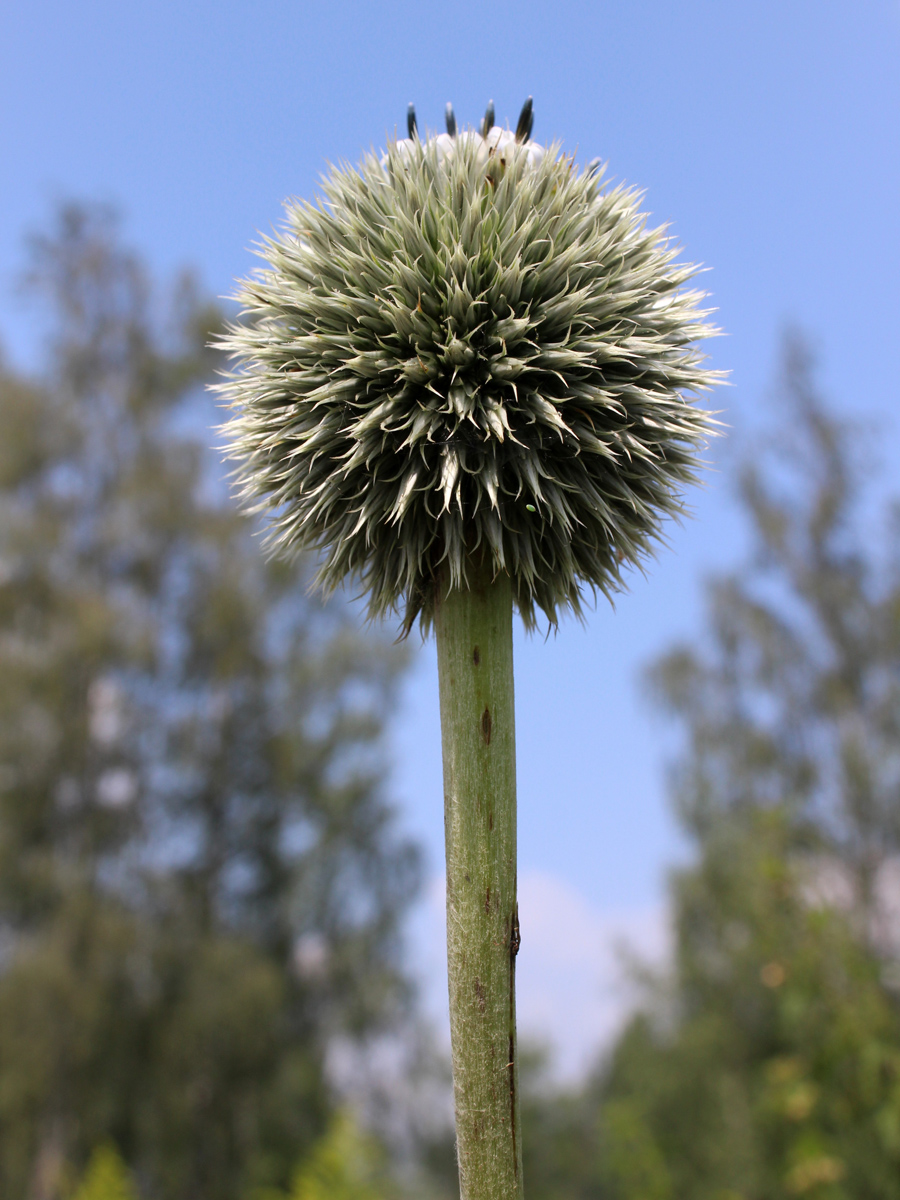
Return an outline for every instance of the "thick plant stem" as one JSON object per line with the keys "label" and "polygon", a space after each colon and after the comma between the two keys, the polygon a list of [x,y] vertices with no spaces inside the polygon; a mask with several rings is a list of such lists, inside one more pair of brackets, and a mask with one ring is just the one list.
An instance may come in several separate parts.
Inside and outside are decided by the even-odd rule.
{"label": "thick plant stem", "polygon": [[515,1019],[515,959],[519,942],[516,890],[516,801],[511,582],[506,575],[493,579],[487,565],[478,562],[470,572],[469,587],[438,595],[435,618],[439,670],[445,804],[448,954],[452,1055],[461,1200],[521,1200],[523,1193]]}

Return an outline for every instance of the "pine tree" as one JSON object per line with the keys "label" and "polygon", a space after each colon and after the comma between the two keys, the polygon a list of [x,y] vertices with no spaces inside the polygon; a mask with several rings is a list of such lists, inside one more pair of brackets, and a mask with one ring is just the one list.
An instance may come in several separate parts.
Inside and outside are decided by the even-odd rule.
{"label": "pine tree", "polygon": [[352,1115],[346,1110],[336,1114],[326,1135],[313,1149],[307,1160],[297,1171],[289,1200],[387,1200],[388,1192],[385,1176],[383,1156],[376,1143],[360,1130]]}
{"label": "pine tree", "polygon": [[83,1179],[74,1193],[73,1200],[138,1200],[126,1167],[113,1145],[106,1145],[97,1149],[92,1155]]}

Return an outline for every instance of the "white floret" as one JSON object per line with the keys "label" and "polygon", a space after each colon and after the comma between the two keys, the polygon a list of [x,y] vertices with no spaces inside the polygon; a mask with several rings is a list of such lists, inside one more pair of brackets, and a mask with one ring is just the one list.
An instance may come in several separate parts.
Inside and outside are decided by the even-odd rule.
{"label": "white floret", "polygon": [[[397,151],[404,160],[409,159],[418,143],[416,139],[408,138],[396,139],[395,146]],[[382,155],[382,165],[386,165],[387,161],[387,154]]]}
{"label": "white floret", "polygon": [[[540,163],[546,153],[546,147],[534,142],[519,143],[511,130],[495,125],[484,138],[479,131],[472,129],[462,130],[455,136],[445,133],[432,136],[424,142],[425,149],[434,147],[439,163],[449,160],[460,146],[474,144],[479,162],[486,164],[491,158],[497,158],[504,167],[515,155],[524,155],[528,166],[535,167]],[[418,139],[402,138],[393,143],[401,159],[407,161],[422,144]],[[386,153],[382,158],[382,165],[387,166],[388,158]]]}
{"label": "white floret", "polygon": [[439,161],[443,161],[452,157],[456,149],[456,138],[447,133],[442,133],[428,140],[427,145],[435,147]]}

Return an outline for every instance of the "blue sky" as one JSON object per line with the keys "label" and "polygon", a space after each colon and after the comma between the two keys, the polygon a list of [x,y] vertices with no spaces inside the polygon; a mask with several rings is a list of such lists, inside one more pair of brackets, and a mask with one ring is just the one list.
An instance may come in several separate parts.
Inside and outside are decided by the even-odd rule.
{"label": "blue sky", "polygon": [[[537,139],[559,138],[582,159],[607,159],[610,177],[643,187],[653,223],[669,223],[689,259],[711,268],[703,278],[727,336],[709,344],[713,365],[730,371],[732,385],[715,399],[735,433],[714,448],[706,487],[690,498],[696,519],[671,531],[670,547],[616,608],[601,605],[583,629],[570,622],[550,641],[518,639],[516,668],[520,791],[520,871],[544,907],[563,894],[571,911],[642,930],[663,899],[665,866],[684,852],[666,806],[663,767],[678,741],[640,696],[639,670],[675,639],[702,631],[702,578],[737,561],[746,548],[744,529],[730,498],[734,447],[742,435],[778,415],[770,400],[781,330],[788,321],[805,328],[820,354],[820,379],[826,394],[867,423],[886,422],[876,441],[887,474],[900,448],[896,423],[900,170],[900,0],[759,0],[753,6],[712,0],[626,0],[448,4],[171,0],[136,6],[107,0],[8,0],[0,16],[0,339],[10,360],[25,365],[36,360],[35,320],[12,288],[25,232],[45,222],[58,198],[112,200],[124,214],[126,233],[162,280],[186,263],[219,296],[254,265],[249,249],[257,231],[277,225],[285,196],[312,194],[328,161],[354,158],[404,124],[406,104],[414,99],[423,124],[437,126],[450,99],[462,124],[479,120],[489,97],[513,124],[525,96],[534,94]],[[395,726],[396,784],[406,825],[426,844],[432,873],[440,872],[442,830],[437,688],[432,645],[421,653]],[[523,910],[522,990],[526,998],[564,975],[537,953],[528,965],[528,913]],[[419,916],[420,941],[436,921],[434,904]],[[541,999],[534,1028],[553,1021]]]}

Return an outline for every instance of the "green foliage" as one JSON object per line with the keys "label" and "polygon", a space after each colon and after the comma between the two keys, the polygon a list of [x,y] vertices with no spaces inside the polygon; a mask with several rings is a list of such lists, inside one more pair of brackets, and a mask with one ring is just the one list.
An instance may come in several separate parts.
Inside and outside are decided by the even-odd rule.
{"label": "green foliage", "polygon": [[262,1190],[253,1194],[252,1200],[394,1200],[401,1193],[389,1180],[385,1155],[379,1144],[361,1129],[350,1111],[343,1108],[334,1114],[324,1135],[311,1148],[307,1156],[297,1170],[289,1193],[273,1189]]}
{"label": "green foliage", "polygon": [[383,640],[359,635],[345,607],[325,610],[305,594],[306,569],[263,564],[251,525],[232,508],[205,446],[211,414],[204,390],[213,368],[207,343],[221,321],[185,279],[168,298],[153,297],[141,263],[119,245],[107,215],[67,208],[53,234],[35,241],[32,280],[51,304],[53,336],[44,377],[26,382],[0,371],[0,875],[0,1196],[58,1195],[67,1174],[108,1138],[116,1143],[154,1200],[241,1200],[252,1186],[285,1186],[298,1155],[322,1133],[329,1111],[322,1066],[331,1036],[367,1036],[396,1016],[407,992],[398,965],[398,920],[416,880],[415,854],[396,838],[383,787],[382,737],[404,658]]}
{"label": "green foliage", "polygon": [[290,1195],[290,1200],[387,1200],[389,1193],[386,1189],[384,1157],[377,1144],[361,1131],[350,1113],[342,1110],[333,1118],[330,1128],[298,1171]]}
{"label": "green foliage", "polygon": [[700,867],[682,876],[679,899],[677,1023],[673,1029],[639,1020],[620,1045],[605,1085],[610,1105],[624,1102],[640,1106],[673,1181],[676,1196],[716,1195],[714,1187],[746,1198],[816,1193],[814,1181],[841,1189],[820,1194],[886,1198],[900,1195],[900,1148],[895,1135],[900,1112],[900,1011],[882,980],[883,966],[845,912],[809,901],[810,867],[794,851],[784,813],[752,811],[742,823],[731,815],[705,850]]}
{"label": "green foliage", "polygon": [[616,591],[623,562],[641,562],[657,540],[663,518],[680,510],[679,491],[695,477],[697,451],[710,422],[683,394],[705,390],[716,378],[690,343],[712,333],[698,307],[703,294],[683,290],[697,268],[675,264],[676,253],[662,229],[648,230],[634,191],[604,188],[595,168],[580,170],[554,146],[546,153],[495,128],[484,138],[475,132],[388,144],[387,153],[329,173],[321,204],[290,202],[284,234],[262,241],[266,267],[239,291],[248,319],[220,343],[239,358],[240,368],[223,389],[238,410],[228,427],[247,498],[273,510],[273,544],[289,551],[314,548],[322,554],[318,582],[331,589],[351,575],[361,579],[375,615],[403,606],[407,631],[420,613],[425,627],[431,622],[436,580],[445,571],[445,586],[459,586],[474,548],[487,547],[494,570],[510,574],[520,615],[531,626],[538,607],[554,622],[560,607],[581,611],[582,590]]}
{"label": "green foliage", "polygon": [[[675,776],[679,811],[697,846],[696,863],[674,875],[675,962],[620,1038],[609,1060],[583,1094],[565,1099],[570,1117],[554,1139],[568,1138],[567,1162],[551,1146],[530,1178],[543,1194],[573,1200],[623,1200],[670,1196],[685,1200],[893,1200],[900,1198],[900,995],[897,988],[899,943],[891,914],[896,901],[896,858],[900,845],[896,786],[900,747],[900,559],[896,521],[877,527],[862,507],[854,432],[825,409],[812,387],[808,356],[796,341],[787,347],[785,403],[791,421],[777,436],[774,453],[754,453],[743,471],[741,493],[758,541],[750,566],[713,586],[705,644],[673,650],[654,670],[656,692],[685,725],[689,745]],[[545,1104],[530,1116],[534,1123],[553,1121]]]}
{"label": "green foliage", "polygon": [[127,1169],[120,1156],[113,1146],[105,1145],[94,1151],[82,1181],[74,1193],[73,1200],[137,1200],[137,1194],[134,1189]]}
{"label": "green foliage", "polygon": [[670,1174],[646,1115],[633,1100],[612,1100],[603,1107],[602,1118],[605,1154],[604,1172],[621,1200],[667,1200],[674,1195]]}

